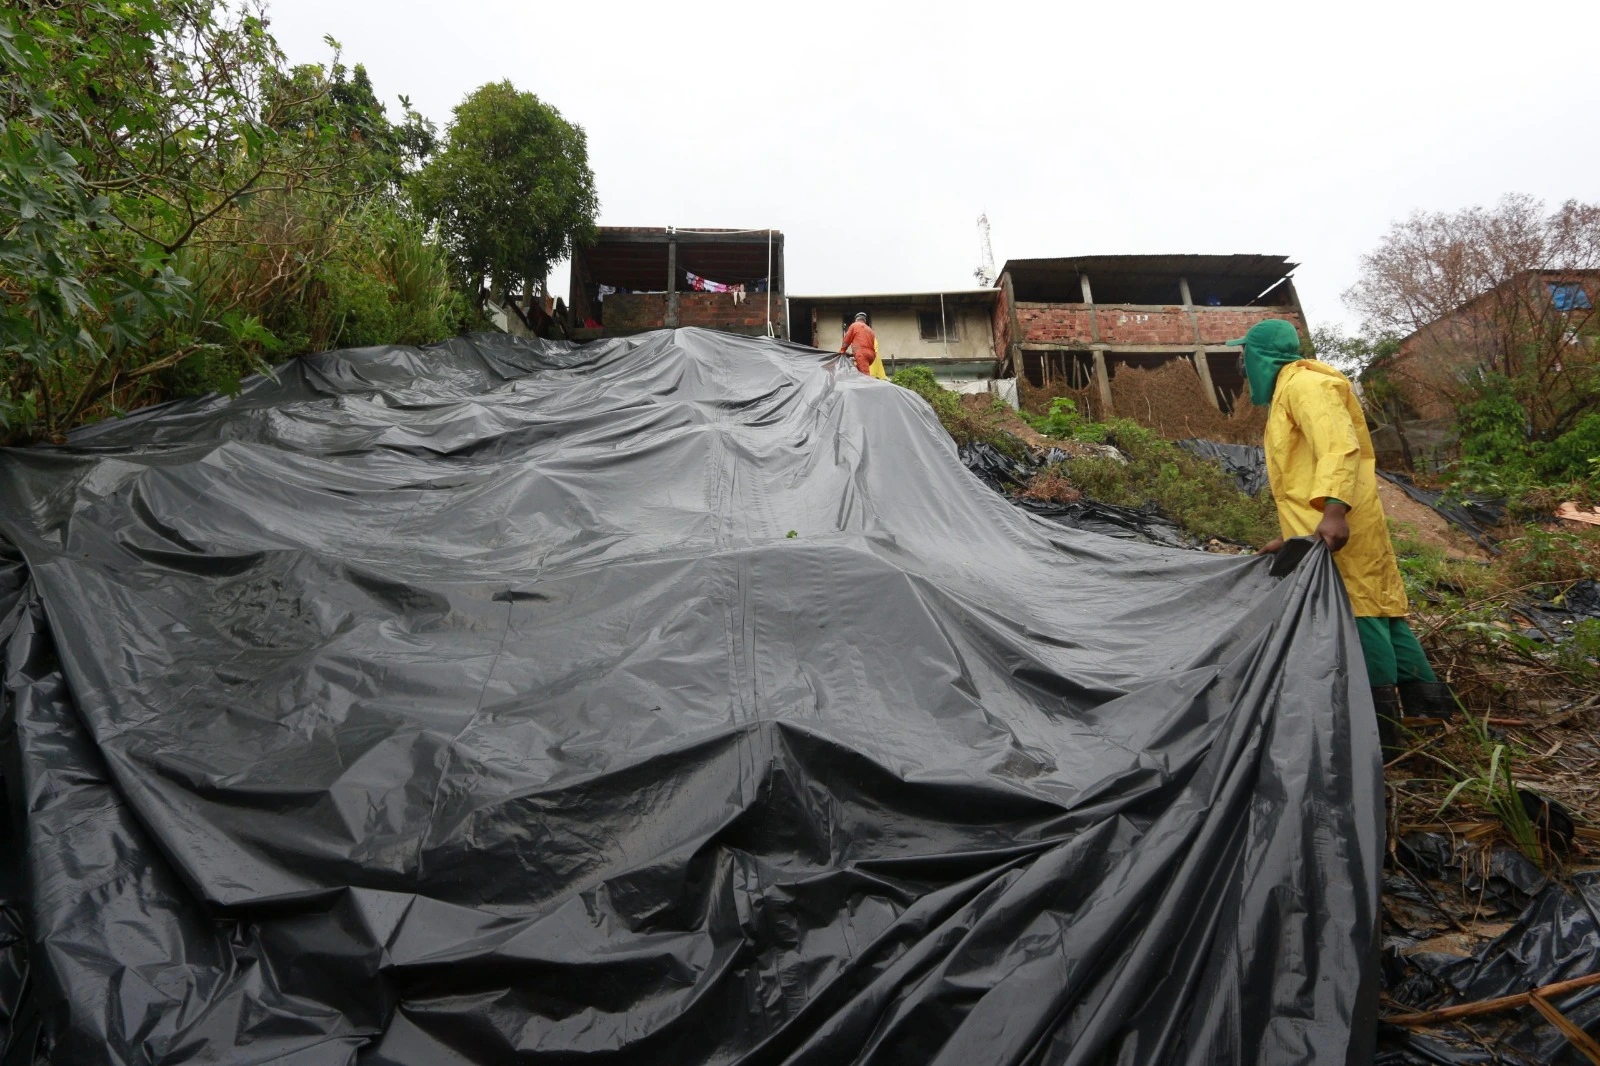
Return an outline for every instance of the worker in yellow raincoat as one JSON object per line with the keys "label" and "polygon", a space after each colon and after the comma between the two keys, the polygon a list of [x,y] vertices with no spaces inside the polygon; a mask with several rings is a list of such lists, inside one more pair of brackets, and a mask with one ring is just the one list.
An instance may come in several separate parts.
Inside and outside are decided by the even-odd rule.
{"label": "worker in yellow raincoat", "polygon": [[[1264,436],[1266,464],[1283,537],[1314,535],[1326,542],[1344,582],[1356,620],[1367,671],[1386,741],[1393,746],[1393,723],[1403,715],[1448,717],[1457,707],[1449,686],[1439,683],[1406,619],[1408,602],[1377,490],[1374,452],[1362,410],[1346,377],[1321,361],[1303,357],[1297,330],[1285,320],[1267,320],[1254,325],[1244,338],[1229,343],[1243,345],[1252,403],[1271,406]],[[1261,548],[1274,553],[1283,546],[1282,537]]]}

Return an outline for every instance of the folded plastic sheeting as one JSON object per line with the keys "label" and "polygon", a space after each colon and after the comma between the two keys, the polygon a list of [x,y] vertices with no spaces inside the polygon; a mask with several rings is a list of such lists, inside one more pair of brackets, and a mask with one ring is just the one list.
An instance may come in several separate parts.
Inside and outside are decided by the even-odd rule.
{"label": "folded plastic sheeting", "polygon": [[497,1064],[502,1063],[1340,1063],[1365,1061],[1374,1039],[1381,800],[1371,696],[1348,680],[1358,641],[1334,567],[1321,551],[1280,582],[1265,561],[1169,550],[1051,526],[1013,508],[967,472],[923,400],[806,348],[682,329],[575,348],[491,338],[307,357],[228,400],[178,403],[78,433],[67,446],[0,454],[0,529],[26,567],[2,561],[6,790],[16,826],[3,858],[26,933],[28,986],[6,1058],[9,1063]]}
{"label": "folded plastic sheeting", "polygon": [[1214,460],[1234,479],[1240,491],[1253,496],[1270,488],[1265,459],[1264,449],[1260,446],[1234,444],[1193,438],[1176,441],[1177,445],[1199,457]]}

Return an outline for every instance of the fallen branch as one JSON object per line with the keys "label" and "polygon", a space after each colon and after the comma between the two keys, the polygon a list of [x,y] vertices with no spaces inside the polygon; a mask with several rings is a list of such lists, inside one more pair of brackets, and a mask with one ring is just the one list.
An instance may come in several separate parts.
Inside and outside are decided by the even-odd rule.
{"label": "fallen branch", "polygon": [[[1531,1005],[1555,1024],[1571,1039],[1570,1025],[1573,1031],[1583,1032],[1562,1016],[1567,1025],[1555,1022],[1550,1012],[1560,1014],[1549,1000],[1584,988],[1600,986],[1600,972],[1539,987],[1523,993],[1427,1011],[1390,1016],[1381,1020],[1391,1024],[1406,1027],[1422,1027]],[[1600,1066],[1600,1047],[1592,1054],[1584,1044],[1572,1042]],[[1584,1034],[1584,1038],[1592,1046],[1594,1042]]]}
{"label": "fallen branch", "polygon": [[1600,1066],[1600,1043],[1597,1042],[1561,1012],[1542,995],[1537,992],[1529,994],[1530,1004],[1565,1036],[1568,1041],[1588,1058],[1596,1066]]}

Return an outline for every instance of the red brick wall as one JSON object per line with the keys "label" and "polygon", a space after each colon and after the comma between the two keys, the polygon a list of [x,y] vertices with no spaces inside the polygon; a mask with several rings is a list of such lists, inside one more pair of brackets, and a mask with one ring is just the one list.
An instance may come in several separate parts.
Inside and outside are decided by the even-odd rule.
{"label": "red brick wall", "polygon": [[1167,345],[1194,343],[1196,331],[1189,315],[1181,306],[1162,308],[1158,310],[1117,308],[1113,306],[1097,307],[1101,342],[1118,345],[1139,344]]}
{"label": "red brick wall", "polygon": [[1017,305],[1018,325],[1023,334],[1023,341],[1088,344],[1093,340],[1088,306],[1031,303],[1019,301]]}
{"label": "red brick wall", "polygon": [[[1290,321],[1304,335],[1307,328],[1292,310],[1281,308],[1194,308],[1193,315],[1180,306],[1146,307],[1096,305],[1101,342],[1116,345],[1162,345],[1221,344],[1241,336],[1255,323],[1273,317]],[[1026,341],[1090,345],[1094,340],[1089,305],[1017,302],[1018,320]]]}
{"label": "red brick wall", "polygon": [[[679,325],[686,327],[702,327],[746,334],[764,334],[767,318],[767,293],[750,293],[736,306],[733,293],[688,292],[679,294]],[[780,294],[773,293],[771,310],[774,332],[780,337],[784,331],[784,302]]]}
{"label": "red brick wall", "polygon": [[1270,319],[1283,319],[1289,321],[1303,337],[1308,336],[1305,324],[1291,308],[1237,308],[1196,308],[1201,341],[1207,344],[1222,344],[1241,337],[1256,323]]}
{"label": "red brick wall", "polygon": [[603,326],[608,335],[617,335],[664,327],[668,296],[664,293],[630,293],[610,295],[603,303]]}

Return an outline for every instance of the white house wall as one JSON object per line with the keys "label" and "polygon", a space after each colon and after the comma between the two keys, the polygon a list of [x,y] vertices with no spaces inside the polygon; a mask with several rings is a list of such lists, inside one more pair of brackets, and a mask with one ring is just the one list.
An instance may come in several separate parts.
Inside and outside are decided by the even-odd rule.
{"label": "white house wall", "polygon": [[[946,316],[958,324],[958,337],[948,342],[921,340],[916,310],[870,309],[871,325],[878,339],[879,352],[886,363],[892,358],[899,360],[949,359],[958,360],[992,360],[994,356],[991,321],[987,309],[947,307]],[[852,317],[858,308],[822,308],[818,310],[814,344],[818,349],[838,351],[843,333],[841,317],[848,312]]]}

